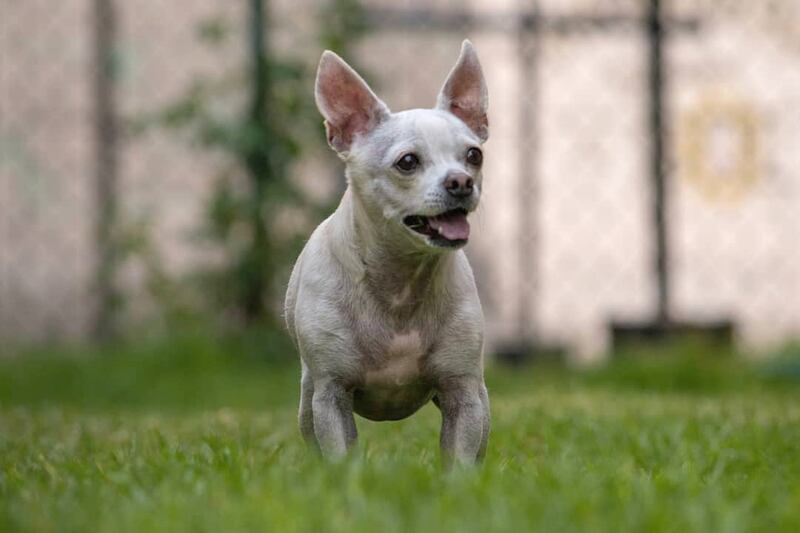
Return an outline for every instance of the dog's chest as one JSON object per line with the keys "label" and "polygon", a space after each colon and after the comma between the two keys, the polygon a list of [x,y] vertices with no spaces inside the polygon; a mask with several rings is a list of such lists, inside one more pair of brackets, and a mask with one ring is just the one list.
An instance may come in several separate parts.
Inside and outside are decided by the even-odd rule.
{"label": "dog's chest", "polygon": [[432,386],[425,377],[425,370],[430,347],[422,333],[414,328],[409,330],[392,333],[384,342],[377,345],[378,351],[364,358],[361,384],[354,390],[354,408],[357,413],[374,420],[400,419],[410,415],[430,400],[432,393]]}
{"label": "dog's chest", "polygon": [[371,353],[365,360],[364,385],[369,388],[374,387],[397,387],[407,385],[418,380],[422,374],[428,353],[428,347],[419,329],[410,329],[407,331],[393,332],[389,334],[386,341],[373,344],[375,353]]}

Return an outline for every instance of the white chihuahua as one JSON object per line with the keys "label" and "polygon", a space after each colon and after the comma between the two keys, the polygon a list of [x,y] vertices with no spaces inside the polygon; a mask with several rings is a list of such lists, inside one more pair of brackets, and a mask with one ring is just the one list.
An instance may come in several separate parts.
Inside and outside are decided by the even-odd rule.
{"label": "white chihuahua", "polygon": [[485,454],[490,424],[489,403],[483,376],[483,317],[473,275],[462,248],[467,242],[470,230],[467,215],[477,208],[482,186],[482,144],[488,137],[487,90],[478,58],[471,42],[464,40],[459,58],[442,88],[435,108],[392,113],[357,73],[336,54],[325,50],[318,68],[315,91],[317,105],[324,118],[329,144],[345,162],[348,187],[336,211],[314,231],[292,271],[286,297],[286,321],[301,356],[302,368],[299,422],[303,438],[329,458],[342,457],[357,439],[353,412],[374,421],[406,418],[432,399],[442,412],[441,447],[445,464],[475,462]]}

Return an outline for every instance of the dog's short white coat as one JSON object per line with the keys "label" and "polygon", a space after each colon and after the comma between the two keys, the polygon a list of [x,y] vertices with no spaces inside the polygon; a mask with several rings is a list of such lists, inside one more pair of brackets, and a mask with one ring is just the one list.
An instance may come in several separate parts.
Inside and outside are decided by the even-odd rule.
{"label": "dog's short white coat", "polygon": [[[465,41],[458,61],[441,91],[436,108],[391,113],[352,69],[330,51],[322,55],[315,94],[328,129],[329,142],[345,162],[348,187],[336,211],[313,232],[293,269],[286,296],[286,321],[302,360],[300,425],[304,438],[330,458],[341,457],[357,438],[352,412],[377,420],[405,418],[433,398],[443,413],[441,444],[446,461],[473,462],[484,454],[489,431],[489,404],[483,380],[483,316],[471,269],[462,249],[443,248],[402,222],[409,215],[433,216],[452,208],[453,200],[442,185],[446,175],[466,172],[474,181],[474,192],[458,204],[471,213],[478,205],[482,183],[481,171],[464,161],[469,147],[479,147],[486,138],[486,87],[475,52],[469,41]],[[396,169],[395,162],[404,154],[416,153],[421,165],[411,176]]]}

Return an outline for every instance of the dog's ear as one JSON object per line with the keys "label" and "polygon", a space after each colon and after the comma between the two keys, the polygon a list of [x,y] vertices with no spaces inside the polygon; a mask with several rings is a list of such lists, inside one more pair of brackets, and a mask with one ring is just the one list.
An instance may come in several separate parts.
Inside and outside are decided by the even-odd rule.
{"label": "dog's ear", "polygon": [[362,78],[343,60],[336,53],[326,50],[322,55],[318,68],[315,87],[315,97],[317,106],[325,121],[328,142],[336,152],[345,153],[349,150],[356,136],[368,132],[389,116],[390,112],[388,108],[373,92]]}
{"label": "dog's ear", "polygon": [[488,92],[478,57],[472,44],[469,40],[464,40],[458,60],[448,76],[439,94],[437,101],[437,108],[451,112],[463,121],[479,138],[483,143],[488,137],[488,120],[487,116],[488,102]]}

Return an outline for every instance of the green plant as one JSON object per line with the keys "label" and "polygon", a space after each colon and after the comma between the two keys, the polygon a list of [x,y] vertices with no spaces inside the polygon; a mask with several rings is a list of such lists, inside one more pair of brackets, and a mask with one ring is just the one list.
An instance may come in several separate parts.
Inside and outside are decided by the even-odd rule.
{"label": "green plant", "polygon": [[[201,269],[194,278],[200,282],[203,292],[213,296],[210,309],[221,310],[222,315],[244,325],[277,322],[276,304],[281,294],[285,273],[300,247],[302,237],[277,227],[276,220],[289,210],[304,212],[306,219],[317,220],[330,209],[329,205],[316,205],[307,198],[292,179],[293,166],[303,156],[330,157],[320,148],[325,136],[313,100],[313,66],[299,58],[279,54],[269,46],[270,26],[267,2],[251,0],[248,28],[239,28],[219,16],[206,20],[197,27],[198,38],[213,49],[220,49],[234,36],[246,36],[249,46],[247,62],[220,77],[196,79],[182,96],[145,121],[186,135],[196,147],[222,154],[224,162],[215,170],[214,183],[205,208],[199,235],[221,253],[222,260]],[[343,52],[367,30],[360,7],[356,0],[332,0],[321,7],[318,39],[321,46]]]}

